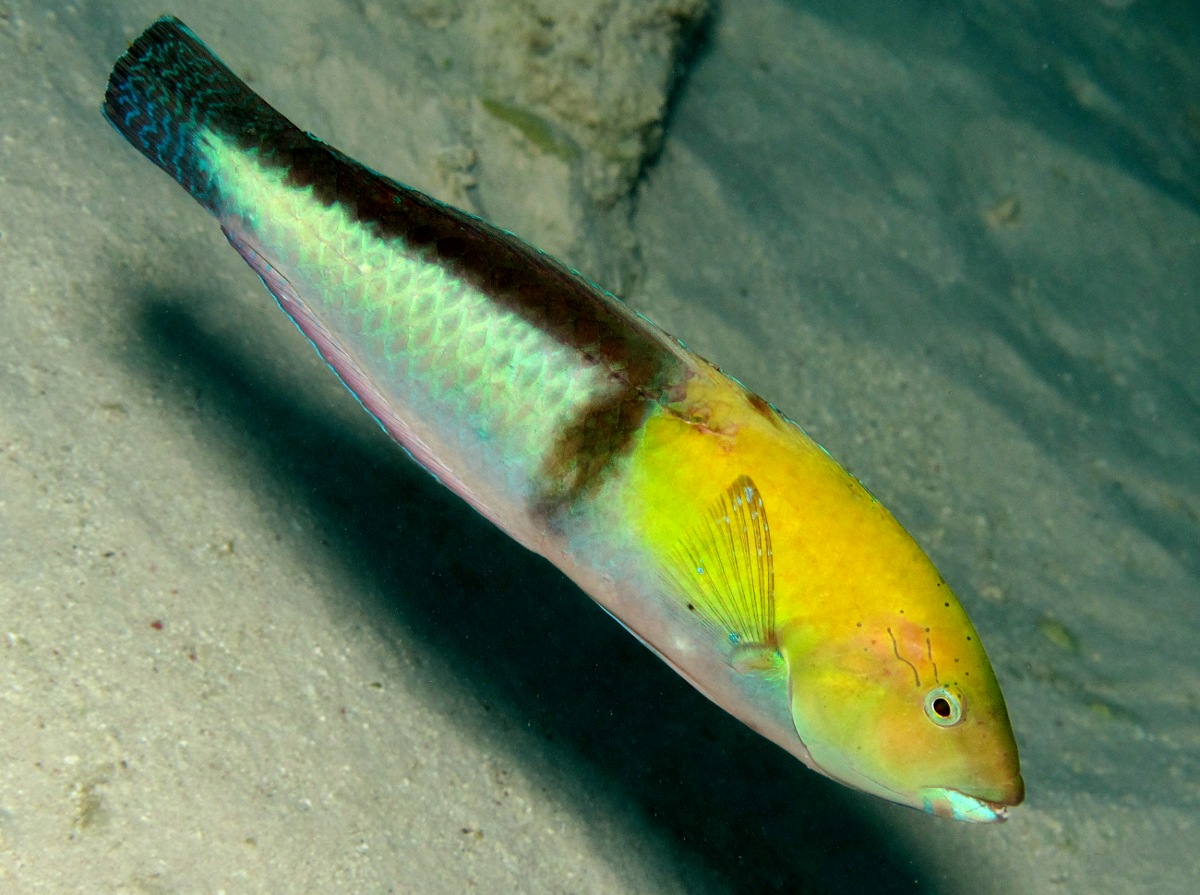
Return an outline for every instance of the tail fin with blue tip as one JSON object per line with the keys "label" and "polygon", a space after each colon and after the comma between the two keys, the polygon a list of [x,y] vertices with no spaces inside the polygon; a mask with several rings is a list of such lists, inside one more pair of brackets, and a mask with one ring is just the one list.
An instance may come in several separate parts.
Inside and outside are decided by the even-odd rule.
{"label": "tail fin with blue tip", "polygon": [[178,181],[199,202],[215,214],[220,189],[196,146],[207,132],[233,139],[243,148],[274,156],[286,156],[296,149],[311,144],[312,139],[275,110],[216,57],[181,21],[166,15],[147,28],[116,63],[109,80],[102,112],[112,125],[139,151]]}

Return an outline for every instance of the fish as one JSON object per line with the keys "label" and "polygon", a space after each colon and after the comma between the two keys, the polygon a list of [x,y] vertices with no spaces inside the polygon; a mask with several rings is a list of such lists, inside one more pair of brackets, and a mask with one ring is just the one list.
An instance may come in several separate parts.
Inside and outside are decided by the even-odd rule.
{"label": "fish", "polygon": [[502,229],[370,169],[294,125],[243,82],[180,20],[166,15],[150,25],[114,63],[101,111],[120,134],[215,217],[229,242],[359,402],[416,462],[517,542],[552,562],[639,640],[712,701],[822,775],[895,803],[966,822],[999,822],[1025,797],[1016,742],[997,676],[965,609],[922,549],[875,496],[775,406],[574,270]]}

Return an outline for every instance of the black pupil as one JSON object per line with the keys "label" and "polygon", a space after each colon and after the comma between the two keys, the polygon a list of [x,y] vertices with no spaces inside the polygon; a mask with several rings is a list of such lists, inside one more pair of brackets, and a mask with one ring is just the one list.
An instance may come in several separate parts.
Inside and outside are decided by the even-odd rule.
{"label": "black pupil", "polygon": [[932,706],[935,713],[942,718],[949,718],[951,715],[951,707],[947,699],[943,697],[938,697],[933,701]]}

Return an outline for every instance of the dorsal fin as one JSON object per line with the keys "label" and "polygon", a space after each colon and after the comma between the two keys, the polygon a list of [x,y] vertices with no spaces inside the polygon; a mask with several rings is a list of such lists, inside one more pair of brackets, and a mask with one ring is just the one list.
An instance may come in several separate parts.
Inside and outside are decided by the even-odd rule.
{"label": "dorsal fin", "polygon": [[760,670],[776,652],[774,574],[770,532],[765,506],[757,487],[748,476],[740,475],[709,507],[704,517],[691,526],[672,551],[668,576],[686,598],[688,609],[729,641],[734,647],[734,659],[740,670]]}

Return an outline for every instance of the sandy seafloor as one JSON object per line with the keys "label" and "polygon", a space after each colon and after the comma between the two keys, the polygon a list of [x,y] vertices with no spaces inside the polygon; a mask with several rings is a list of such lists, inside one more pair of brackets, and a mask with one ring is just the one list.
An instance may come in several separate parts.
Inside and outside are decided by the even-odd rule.
{"label": "sandy seafloor", "polygon": [[564,255],[795,417],[879,495],[926,546],[971,612],[1001,677],[1021,747],[1029,800],[1001,827],[966,827],[884,804],[823,780],[704,701],[545,563],[510,542],[413,466],[344,392],[197,205],[114,134],[97,112],[110,62],[163,7],[154,2],[46,4],[1,0],[0,18],[0,893],[1090,893],[1193,893],[1200,875],[1200,18],[1191,2],[721,2],[685,56],[660,148],[652,137],[673,62],[672,23],[697,12],[697,2],[176,2],[171,8],[292,119],[377,168],[481,213]]}

